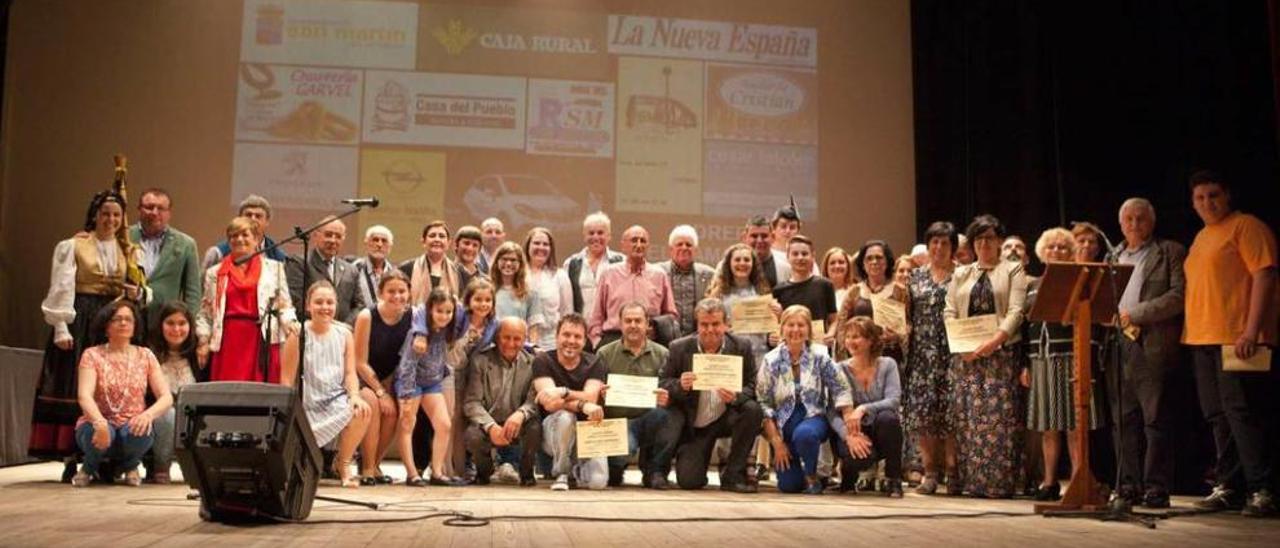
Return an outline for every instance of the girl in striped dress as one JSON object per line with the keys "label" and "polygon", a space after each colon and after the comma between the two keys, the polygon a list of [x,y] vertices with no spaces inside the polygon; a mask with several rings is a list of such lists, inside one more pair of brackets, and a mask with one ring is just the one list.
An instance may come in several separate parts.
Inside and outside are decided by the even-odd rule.
{"label": "girl in striped dress", "polygon": [[[369,423],[370,407],[360,396],[355,366],[353,337],[348,327],[334,320],[337,307],[337,294],[331,283],[323,280],[313,284],[308,290],[305,303],[311,318],[306,324],[306,346],[302,373],[303,406],[317,444],[322,447],[338,438],[338,452],[333,465],[343,487],[359,487],[358,478],[350,474],[350,463]],[[297,380],[297,369],[299,361],[299,337],[295,334],[289,336],[284,345],[281,381],[284,386],[293,386]]]}

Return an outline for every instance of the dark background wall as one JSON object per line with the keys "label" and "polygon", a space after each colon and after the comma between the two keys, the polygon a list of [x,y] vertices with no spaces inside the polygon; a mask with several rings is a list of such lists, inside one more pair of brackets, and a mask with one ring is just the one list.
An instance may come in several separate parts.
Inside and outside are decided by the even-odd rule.
{"label": "dark background wall", "polygon": [[1190,206],[1187,176],[1198,167],[1214,167],[1233,183],[1236,206],[1280,227],[1280,208],[1275,208],[1278,176],[1274,53],[1269,28],[1275,24],[1268,0],[1173,0],[1157,2],[1125,0],[1055,2],[914,0],[912,5],[917,193],[917,222],[921,231],[932,220],[966,221],[979,212],[994,213],[1031,244],[1044,228],[1077,220],[1097,221],[1115,240],[1119,235],[1117,208],[1126,197],[1142,196],[1152,200],[1158,211],[1157,233],[1189,244],[1200,224]]}

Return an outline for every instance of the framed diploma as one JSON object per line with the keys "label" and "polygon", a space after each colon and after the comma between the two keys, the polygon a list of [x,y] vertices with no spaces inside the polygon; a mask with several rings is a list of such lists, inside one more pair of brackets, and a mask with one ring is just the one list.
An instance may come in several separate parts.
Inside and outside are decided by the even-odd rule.
{"label": "framed diploma", "polygon": [[1222,345],[1222,365],[1224,371],[1259,372],[1266,372],[1270,371],[1272,352],[1271,348],[1264,346],[1257,346],[1255,354],[1249,360],[1242,360],[1236,357],[1234,345]]}
{"label": "framed diploma", "polygon": [[613,374],[609,374],[607,378],[607,384],[609,388],[606,394],[605,403],[606,407],[652,408],[656,407],[656,391],[658,387],[658,377],[653,377]]}
{"label": "framed diploma", "polygon": [[967,353],[972,352],[996,335],[998,328],[997,317],[993,314],[989,314],[959,319],[945,319],[945,325],[950,353]]}
{"label": "framed diploma", "polygon": [[585,421],[577,421],[576,426],[576,446],[578,459],[628,455],[629,451],[628,442],[628,420],[624,418],[606,419],[599,422]]}
{"label": "framed diploma", "polygon": [[692,371],[696,377],[692,385],[693,390],[709,390],[720,388],[739,393],[742,389],[742,357],[737,355],[715,354],[694,354],[692,358]]}
{"label": "framed diploma", "polygon": [[768,295],[763,295],[757,297],[745,298],[735,302],[731,310],[732,331],[736,334],[747,334],[772,333],[778,331],[778,322],[771,309],[772,297]]}
{"label": "framed diploma", "polygon": [[883,328],[891,330],[900,335],[907,333],[906,308],[905,304],[899,302],[891,299],[878,297],[870,299],[873,309],[873,322]]}

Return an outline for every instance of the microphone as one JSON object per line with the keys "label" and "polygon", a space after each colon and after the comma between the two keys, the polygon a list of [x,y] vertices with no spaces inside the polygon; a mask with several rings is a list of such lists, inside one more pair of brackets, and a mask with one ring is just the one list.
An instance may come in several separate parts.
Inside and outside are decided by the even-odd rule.
{"label": "microphone", "polygon": [[339,200],[342,203],[359,207],[367,207],[376,208],[380,204],[378,197],[372,197],[368,198],[350,198]]}

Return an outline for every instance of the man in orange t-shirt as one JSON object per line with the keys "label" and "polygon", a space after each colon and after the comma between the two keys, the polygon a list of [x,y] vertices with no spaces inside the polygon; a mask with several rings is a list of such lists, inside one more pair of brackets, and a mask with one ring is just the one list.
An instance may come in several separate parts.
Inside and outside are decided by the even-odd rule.
{"label": "man in orange t-shirt", "polygon": [[1216,475],[1217,483],[1212,494],[1195,505],[1203,509],[1220,510],[1239,506],[1245,493],[1243,515],[1264,516],[1276,513],[1271,493],[1273,474],[1268,427],[1272,419],[1267,412],[1268,398],[1272,397],[1272,372],[1223,371],[1222,354],[1224,345],[1233,345],[1236,358],[1251,359],[1260,345],[1275,346],[1277,339],[1277,245],[1274,233],[1259,218],[1232,210],[1229,186],[1219,174],[1201,170],[1190,177],[1193,206],[1205,225],[1192,244],[1185,263],[1186,289],[1183,342],[1191,348],[1202,412],[1212,428],[1217,452]]}

